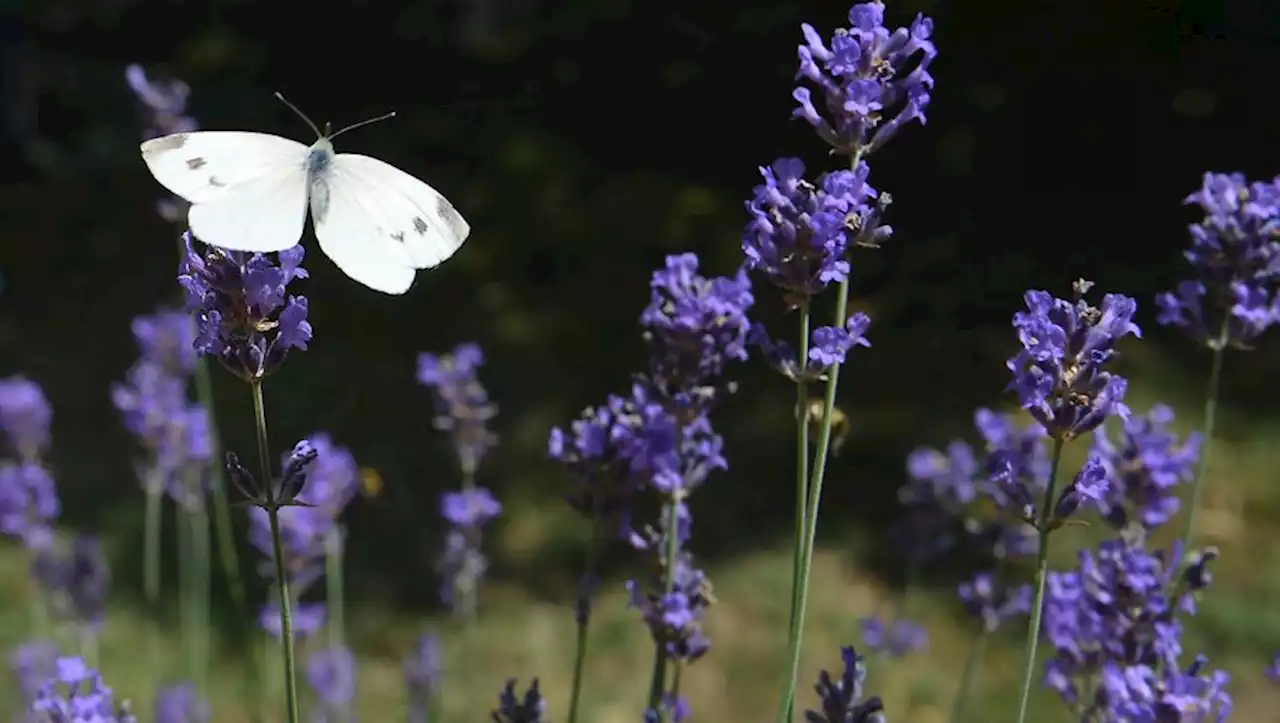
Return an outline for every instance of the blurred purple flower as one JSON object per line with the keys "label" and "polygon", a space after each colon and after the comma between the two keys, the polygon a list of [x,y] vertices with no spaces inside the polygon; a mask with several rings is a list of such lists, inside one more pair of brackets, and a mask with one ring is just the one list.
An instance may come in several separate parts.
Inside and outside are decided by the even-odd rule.
{"label": "blurred purple flower", "polygon": [[202,698],[197,687],[189,682],[163,688],[157,693],[153,723],[208,723],[211,719],[211,709],[207,701]]}
{"label": "blurred purple flower", "polygon": [[925,122],[924,111],[928,104],[934,81],[927,68],[938,52],[930,40],[933,24],[931,19],[918,14],[910,28],[899,28],[891,33],[884,25],[884,5],[878,1],[854,5],[849,13],[850,29],[836,29],[828,46],[810,24],[801,25],[806,44],[799,47],[800,67],[796,77],[807,81],[817,87],[823,109],[816,108],[811,89],[801,85],[792,94],[799,105],[793,116],[803,118],[813,126],[820,138],[840,153],[848,155],[871,152],[883,146],[904,125],[914,120]]}
{"label": "blurred purple flower", "polygon": [[984,630],[989,633],[994,632],[1004,623],[1014,618],[1029,614],[1032,607],[1032,590],[1030,585],[1026,584],[1015,587],[1000,585],[991,573],[980,572],[969,582],[961,583],[958,590],[959,596],[968,612],[980,620]]}
{"label": "blurred purple flower", "polygon": [[1266,670],[1266,674],[1269,679],[1274,682],[1280,683],[1280,652],[1277,652],[1273,657],[1271,663]]}
{"label": "blurred purple flower", "polygon": [[10,663],[25,701],[29,703],[34,699],[44,684],[57,673],[56,663],[59,657],[58,645],[50,641],[33,641],[17,647],[10,656]]}
{"label": "blurred purple flower", "polygon": [[962,440],[953,440],[944,451],[921,446],[910,454],[907,461],[908,482],[899,490],[899,500],[906,508],[906,515],[893,532],[900,549],[916,564],[928,563],[962,543],[977,552],[1002,559],[1035,553],[1035,532],[1020,519],[982,513],[984,509],[1008,510],[1012,503],[1008,489],[1011,483],[1035,495],[1047,485],[1049,461],[1044,430],[1038,423],[1020,427],[1012,416],[980,407],[974,414],[975,427],[984,443],[981,453]]}
{"label": "blurred purple flower", "polygon": [[44,466],[29,462],[17,464],[0,464],[0,533],[21,539],[28,548],[37,549],[45,546],[51,538],[53,523],[61,512],[60,502],[54,481]]}
{"label": "blurred purple flower", "polygon": [[1225,690],[1231,676],[1220,670],[1207,675],[1202,672],[1208,658],[1199,654],[1185,672],[1175,669],[1161,673],[1149,665],[1120,666],[1112,663],[1105,664],[1101,676],[1099,697],[1107,699],[1107,709],[1088,719],[1109,723],[1226,723],[1233,709],[1233,700]]}
{"label": "blurred purple flower", "polygon": [[1174,411],[1166,405],[1156,405],[1144,416],[1132,416],[1123,422],[1119,443],[1112,443],[1104,425],[1095,432],[1093,453],[1104,465],[1110,488],[1103,504],[1103,516],[1113,528],[1123,530],[1134,524],[1143,530],[1151,530],[1168,522],[1178,511],[1180,505],[1176,489],[1180,485],[1191,481],[1200,450],[1201,436],[1193,432],[1182,441],[1168,428],[1174,421]]}
{"label": "blurred purple flower", "polygon": [[546,707],[546,701],[540,693],[538,679],[534,678],[522,698],[516,696],[516,679],[509,679],[499,696],[499,707],[491,712],[493,723],[551,723],[543,717]]}
{"label": "blurred purple flower", "polygon": [[[1180,326],[1195,340],[1213,348],[1225,345],[1245,348],[1269,327],[1280,320],[1280,296],[1276,292],[1280,277],[1280,177],[1265,182],[1247,182],[1243,174],[1205,173],[1201,188],[1186,198],[1185,203],[1198,205],[1204,214],[1203,220],[1190,226],[1191,245],[1184,255],[1191,265],[1196,278],[1178,283],[1175,291],[1158,294],[1159,324]],[[1226,338],[1220,340],[1224,319]]]}
{"label": "blurred purple flower", "polygon": [[209,466],[212,456],[212,437],[207,414],[202,406],[188,401],[188,385],[195,368],[194,325],[189,314],[176,311],[162,311],[153,315],[136,317],[132,328],[141,355],[127,373],[125,382],[113,385],[111,392],[114,405],[121,413],[126,427],[150,453],[150,457],[140,464],[139,475],[148,490],[164,489],[185,510],[194,510],[203,505],[209,477]]}
{"label": "blurred purple flower", "polygon": [[[325,603],[314,602],[304,602],[291,605],[291,622],[295,640],[302,640],[313,636],[322,630],[327,619],[327,607]],[[281,620],[279,601],[265,603],[260,612],[258,620],[262,629],[277,640],[281,635]],[[291,594],[297,594],[291,588]]]}
{"label": "blurred purple flower", "polygon": [[[194,119],[186,114],[186,104],[190,89],[184,82],[176,79],[165,81],[154,81],[148,78],[144,69],[139,64],[130,64],[125,71],[126,81],[141,105],[144,114],[142,136],[144,140],[180,132],[191,132],[197,130],[198,126]],[[185,202],[175,196],[170,196],[158,204],[160,215],[168,221],[177,222],[184,218]]]}
{"label": "blurred purple flower", "polygon": [[[629,607],[638,609],[654,641],[670,660],[691,664],[710,650],[711,642],[702,625],[706,612],[715,601],[710,582],[706,574],[695,566],[692,554],[684,548],[690,534],[691,518],[681,504],[678,531],[680,549],[675,559],[674,571],[667,571],[664,558],[669,532],[664,520],[660,530],[650,530],[640,549],[648,552],[654,574],[647,585],[638,580],[628,580]],[[664,587],[668,573],[671,577],[671,588]]]}
{"label": "blurred purple flower", "polygon": [[61,658],[56,661],[54,675],[44,683],[30,707],[30,723],[137,723],[129,711],[127,703],[117,707],[111,688],[104,684],[98,672],[89,668],[81,658]]}
{"label": "blurred purple flower", "polygon": [[497,406],[490,401],[486,390],[478,378],[478,369],[484,362],[483,352],[479,346],[473,343],[458,344],[452,353],[438,355],[422,352],[418,359],[418,381],[435,391],[436,416],[434,420],[437,429],[449,432],[464,478],[473,479],[484,455],[496,445],[498,436],[488,429],[488,424],[497,413]]}
{"label": "blurred purple flower", "polygon": [[1055,298],[1043,291],[1027,291],[1025,297],[1028,311],[1015,313],[1013,324],[1023,349],[1006,363],[1013,376],[1009,389],[1016,391],[1024,408],[1056,439],[1069,440],[1091,431],[1111,416],[1127,417],[1128,409],[1123,402],[1128,382],[1107,370],[1107,365],[1115,356],[1114,346],[1119,339],[1130,334],[1141,337],[1141,332],[1132,320],[1137,303],[1131,298],[1116,294],[1104,295],[1101,307],[1093,307],[1082,298],[1093,284],[1082,280],[1074,283],[1075,303]]}
{"label": "blurred purple flower", "polygon": [[805,710],[806,723],[885,723],[883,703],[879,695],[864,699],[864,683],[867,673],[863,658],[857,654],[853,646],[843,646],[841,650],[843,669],[839,677],[834,679],[826,669],[821,671],[815,689],[821,700],[820,710]]}
{"label": "blurred purple flower", "polygon": [[651,283],[651,301],[639,317],[649,351],[650,371],[648,379],[659,396],[668,398],[679,408],[698,410],[706,408],[716,401],[720,393],[733,390],[723,377],[730,363],[747,359],[746,342],[750,324],[747,313],[754,302],[750,281],[742,268],[732,277],[703,277],[698,274],[699,260],[694,253],[667,256],[663,269],[653,272]]}
{"label": "blurred purple flower", "polygon": [[442,688],[443,666],[438,637],[433,634],[423,634],[414,650],[404,661],[404,669],[405,683],[409,699],[410,723],[431,723],[431,714],[437,705]]}
{"label": "blurred purple flower", "polygon": [[13,376],[5,379],[0,379],[0,431],[5,436],[3,449],[11,451],[16,460],[22,462],[38,462],[51,445],[52,409],[40,386],[22,376]]}
{"label": "blurred purple flower", "polygon": [[[326,554],[326,542],[331,535],[344,535],[338,518],[358,493],[360,482],[359,467],[348,449],[335,444],[327,433],[317,432],[300,442],[281,462],[282,474],[273,496],[281,505],[278,514],[285,567],[291,596],[300,596],[323,575],[323,561]],[[276,572],[269,517],[264,508],[256,505],[249,509],[249,541],[264,556],[258,570],[265,578],[275,580]],[[279,635],[279,605],[274,601],[264,606],[259,622],[274,635]],[[228,465],[232,479],[240,486],[254,486],[250,475],[241,467]],[[301,630],[303,613],[298,612],[294,630]],[[315,613],[323,620],[323,605]],[[299,611],[305,607],[294,603]]]}
{"label": "blurred purple flower", "polygon": [[911,653],[921,651],[928,647],[928,633],[924,627],[909,620],[899,618],[888,624],[877,616],[866,616],[861,621],[861,627],[864,643],[868,649],[894,657],[902,657]]}
{"label": "blurred purple flower", "polygon": [[[1140,545],[1120,539],[1102,542],[1096,551],[1081,550],[1079,570],[1049,573],[1044,613],[1044,633],[1056,652],[1047,667],[1046,683],[1089,720],[1145,720],[1141,718],[1105,717],[1114,710],[1114,701],[1089,683],[1110,670],[1127,676],[1144,668],[1177,671],[1183,629],[1177,613],[1194,613],[1194,595],[1209,583],[1202,567],[1216,556],[1216,552],[1197,556],[1180,577],[1177,573],[1182,557],[1177,546],[1171,554],[1150,552]],[[1092,691],[1090,699],[1085,697],[1085,691]]]}
{"label": "blurred purple flower", "polygon": [[53,541],[37,550],[32,562],[32,575],[50,597],[53,612],[62,619],[82,627],[90,632],[96,632],[102,624],[111,582],[111,573],[99,539],[92,536],[78,535],[72,541],[68,549],[64,550]]}
{"label": "blurred purple flower", "polygon": [[863,161],[856,170],[840,170],[822,174],[814,185],[804,179],[804,163],[798,158],[778,158],[771,166],[759,168],[766,183],[755,188],[747,209],[751,217],[745,232],[742,246],[747,269],[758,272],[786,293],[789,305],[797,305],[818,294],[829,285],[847,280],[850,269],[848,254],[855,245],[877,246],[892,234],[891,227],[879,225],[878,220],[888,202],[868,184],[869,166]]}
{"label": "blurred purple flower", "polygon": [[330,647],[311,654],[306,665],[305,676],[318,702],[311,719],[316,723],[353,723],[355,717],[349,712],[356,694],[356,661],[351,651],[344,647]]}
{"label": "blurred purple flower", "polygon": [[442,553],[438,561],[438,571],[442,578],[441,597],[443,602],[454,607],[456,612],[463,612],[459,606],[467,595],[476,591],[487,568],[487,559],[481,548],[483,527],[502,512],[502,506],[486,488],[473,488],[442,494],[440,506],[441,514],[450,526]]}
{"label": "blurred purple flower", "polygon": [[201,244],[188,232],[185,236],[186,253],[180,265],[178,280],[186,292],[187,310],[193,314],[196,324],[194,347],[199,354],[216,358],[229,370],[248,381],[260,380],[278,368],[290,349],[306,350],[314,331],[307,320],[308,302],[306,297],[286,294],[292,280],[309,278],[301,264],[305,253],[301,244],[276,254],[278,264],[265,255],[226,250]]}

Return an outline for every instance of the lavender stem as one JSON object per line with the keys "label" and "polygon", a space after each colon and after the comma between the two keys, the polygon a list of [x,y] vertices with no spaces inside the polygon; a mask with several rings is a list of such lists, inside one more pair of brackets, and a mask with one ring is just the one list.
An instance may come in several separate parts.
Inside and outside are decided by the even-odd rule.
{"label": "lavender stem", "polygon": [[1028,638],[1026,645],[1026,660],[1019,706],[1018,723],[1025,723],[1032,683],[1035,671],[1035,659],[1042,622],[1047,573],[1050,536],[1052,532],[1049,524],[1052,517],[1057,475],[1064,445],[1063,439],[1059,436],[1054,439],[1051,465],[1047,484],[1038,516],[1038,545],[1035,595],[1031,611]]}

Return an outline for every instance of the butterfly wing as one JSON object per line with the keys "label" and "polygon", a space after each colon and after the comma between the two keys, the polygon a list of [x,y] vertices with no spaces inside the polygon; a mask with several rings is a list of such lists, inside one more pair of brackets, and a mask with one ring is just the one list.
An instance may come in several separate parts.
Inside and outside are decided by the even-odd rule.
{"label": "butterfly wing", "polygon": [[166,189],[192,203],[187,220],[194,235],[206,243],[232,250],[259,252],[279,251],[295,245],[301,237],[305,221],[307,197],[306,162],[309,148],[295,141],[263,133],[224,131],[203,131],[170,135],[144,142],[141,147],[142,157],[153,175]]}
{"label": "butterfly wing", "polygon": [[470,226],[443,196],[425,183],[379,160],[355,154],[338,154],[325,174],[314,179],[311,191],[311,210],[321,248],[348,276],[376,290],[394,294],[404,293],[411,284],[417,269],[432,268],[452,256],[470,232]]}

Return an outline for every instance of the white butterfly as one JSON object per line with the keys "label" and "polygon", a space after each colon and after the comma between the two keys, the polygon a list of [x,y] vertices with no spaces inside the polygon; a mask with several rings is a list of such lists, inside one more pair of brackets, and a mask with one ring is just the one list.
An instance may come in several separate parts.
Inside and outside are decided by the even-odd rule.
{"label": "white butterfly", "polygon": [[273,252],[296,246],[303,232],[308,204],[321,250],[349,277],[373,289],[391,294],[403,294],[410,286],[418,269],[432,268],[452,256],[468,236],[471,227],[444,196],[420,180],[380,160],[363,155],[334,153],[331,140],[345,131],[394,116],[390,114],[350,126],[335,133],[322,133],[296,108],[276,94],[310,125],[320,139],[309,147],[289,139],[257,132],[207,131],[173,134],[143,142],[141,154],[153,176],[168,190],[191,203],[187,221],[194,236],[206,243],[234,251]]}

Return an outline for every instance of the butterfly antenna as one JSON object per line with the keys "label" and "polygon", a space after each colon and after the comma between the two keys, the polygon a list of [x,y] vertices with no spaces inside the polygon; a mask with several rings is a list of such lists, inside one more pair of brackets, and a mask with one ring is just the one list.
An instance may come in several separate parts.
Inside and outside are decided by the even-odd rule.
{"label": "butterfly antenna", "polygon": [[328,136],[330,140],[348,131],[377,122],[390,119],[395,117],[396,113],[392,111],[381,116],[370,118],[345,127],[334,133]]}
{"label": "butterfly antenna", "polygon": [[326,137],[318,128],[305,114],[289,101],[279,92],[274,92],[275,97],[286,105],[292,110],[316,133],[317,137],[322,138]]}

